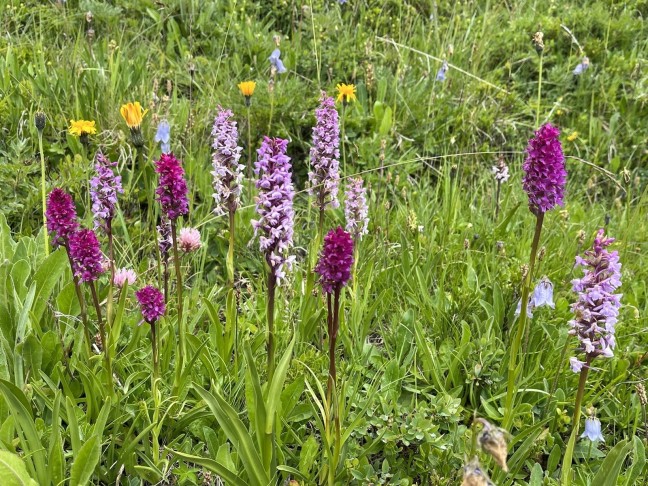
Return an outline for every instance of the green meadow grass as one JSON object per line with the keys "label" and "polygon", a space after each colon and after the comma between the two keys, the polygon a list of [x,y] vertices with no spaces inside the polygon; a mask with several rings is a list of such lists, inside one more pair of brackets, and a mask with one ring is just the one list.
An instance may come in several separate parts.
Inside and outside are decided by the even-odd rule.
{"label": "green meadow grass", "polygon": [[[521,186],[523,152],[538,120],[560,126],[568,174],[565,206],[547,213],[533,283],[546,274],[554,284],[555,309],[537,309],[523,342],[526,356],[517,389],[506,474],[483,452],[481,465],[497,485],[559,485],[579,377],[568,368],[577,340],[568,335],[575,256],[587,249],[599,227],[615,238],[623,268],[623,298],[614,359],[597,359],[588,380],[582,410],[601,419],[605,443],[576,442],[572,485],[634,485],[646,482],[646,409],[636,386],[646,381],[648,201],[646,186],[648,91],[648,4],[645,0],[580,2],[400,1],[195,1],[45,2],[0,0],[0,474],[15,471],[15,484],[222,484],[328,484],[461,485],[462,467],[473,454],[473,419],[478,416],[500,425],[504,412],[514,315],[533,234],[534,219]],[[153,394],[149,326],[143,325],[132,288],[115,295],[116,316],[111,331],[115,396],[101,380],[102,356],[84,354],[79,306],[63,250],[44,256],[38,138],[32,117],[39,110],[48,116],[43,136],[47,191],[59,186],[73,194],[82,223],[92,227],[88,188],[94,152],[100,148],[117,163],[126,188],[114,224],[117,266],[136,269],[137,287],[158,282],[154,159],[160,154],[153,140],[158,120],[169,119],[173,152],[184,161],[190,192],[190,214],[180,225],[200,228],[203,247],[182,260],[189,360],[176,381],[178,327],[173,277],[169,311],[160,324],[160,379]],[[344,293],[338,349],[339,408],[343,441],[335,474],[329,474],[333,451],[322,410],[329,363],[321,331],[327,327],[324,297],[310,292],[309,263],[316,251],[316,214],[305,188],[314,115],[321,89],[333,95],[339,82],[356,84],[358,100],[344,108],[346,178],[360,173],[369,187],[369,233],[359,245],[356,273]],[[245,162],[265,134],[289,139],[295,186],[295,269],[276,295],[277,359],[284,359],[284,380],[269,384],[265,372],[266,270],[249,222],[256,216],[249,184],[237,217],[235,258],[237,322],[235,333],[227,318],[228,218],[212,215],[211,128],[218,105],[234,110]],[[146,155],[138,163],[118,108],[136,99],[149,109],[142,126]],[[87,148],[67,131],[71,119],[96,120],[98,131]],[[503,156],[513,176],[501,188],[499,216],[495,217],[496,185],[490,168]],[[250,108],[252,145],[248,147],[246,107],[236,85],[245,79],[258,82]],[[269,58],[276,36],[288,71],[271,79]],[[530,41],[536,30],[544,32],[540,105],[537,100],[540,58]],[[326,228],[345,224],[342,207],[326,214]],[[581,76],[571,74],[585,52],[592,64]],[[450,65],[444,82],[435,79],[444,59]],[[106,278],[102,278],[99,299],[107,300]],[[274,469],[263,463],[271,446]]]}

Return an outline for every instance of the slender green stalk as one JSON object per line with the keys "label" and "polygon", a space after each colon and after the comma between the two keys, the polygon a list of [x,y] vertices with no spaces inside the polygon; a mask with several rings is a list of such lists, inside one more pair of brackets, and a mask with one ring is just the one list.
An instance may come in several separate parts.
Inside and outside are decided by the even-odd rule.
{"label": "slender green stalk", "polygon": [[541,105],[541,94],[542,86],[543,64],[543,53],[541,50],[540,54],[539,63],[538,87],[537,96],[536,117],[535,124],[536,128],[538,128],[539,124]]}
{"label": "slender green stalk", "polygon": [[182,274],[178,249],[177,238],[177,233],[176,220],[171,220],[171,228],[174,262],[176,277],[177,309],[178,328],[179,338],[179,349],[178,364],[176,368],[176,385],[179,385],[179,381],[186,359],[186,333],[185,324],[183,320],[183,287]]}
{"label": "slender green stalk", "polygon": [[276,276],[273,270],[270,267],[268,274],[268,281],[267,310],[267,332],[266,336],[267,346],[267,369],[268,383],[271,383],[274,374],[275,364],[275,348],[274,311],[276,287]]}
{"label": "slender green stalk", "polygon": [[563,364],[566,356],[567,351],[569,347],[570,340],[567,338],[565,344],[562,349],[558,367],[550,391],[549,396],[547,400],[545,409],[543,413],[543,418],[546,418],[552,400],[557,387],[559,377],[562,373]]}
{"label": "slender green stalk", "polygon": [[253,183],[252,185],[253,175],[252,154],[253,150],[252,146],[251,117],[251,111],[250,104],[246,99],[247,111],[247,147],[248,151],[247,174],[248,183],[249,199],[250,204],[253,199],[253,192],[252,194]]}
{"label": "slender green stalk", "polygon": [[497,183],[496,196],[495,220],[497,222],[500,209],[500,199],[501,187],[501,183],[498,179]]}
{"label": "slender green stalk", "polygon": [[341,288],[335,288],[334,295],[327,294],[327,320],[329,335],[329,373],[327,385],[327,404],[330,408],[328,418],[327,430],[331,431],[331,422],[333,422],[334,429],[333,448],[328,474],[328,485],[335,485],[335,475],[339,461],[341,446],[341,434],[340,417],[337,392],[336,387],[337,380],[336,373],[336,368],[335,351],[339,326],[339,303]]}
{"label": "slender green stalk", "polygon": [[43,150],[43,143],[42,130],[38,130],[39,150],[40,154],[41,170],[41,185],[42,201],[43,223],[45,254],[46,256],[49,255],[49,237],[47,228],[46,209],[46,177],[45,162]]}
{"label": "slender green stalk", "polygon": [[112,229],[112,222],[110,218],[106,222],[106,230],[108,237],[108,242],[110,266],[110,277],[108,291],[106,313],[106,318],[108,329],[111,329],[113,320],[113,305],[114,283],[115,269],[114,246],[114,239]]}
{"label": "slender green stalk", "polygon": [[270,110],[269,117],[268,130],[267,132],[270,137],[272,124],[274,109],[274,94],[275,88],[273,79],[271,79],[270,82]]}
{"label": "slender green stalk", "polygon": [[154,463],[157,464],[160,458],[160,450],[157,426],[159,421],[159,401],[158,392],[159,372],[158,339],[156,327],[157,323],[155,322],[150,324],[151,328],[152,362],[153,360],[152,393],[154,408],[153,423],[157,425],[152,429],[153,457]]}
{"label": "slender green stalk", "polygon": [[516,391],[516,384],[517,378],[524,365],[524,353],[520,357],[519,365],[517,360],[526,325],[528,301],[532,277],[541,234],[544,217],[544,212],[539,212],[536,216],[536,225],[531,250],[530,261],[528,271],[525,279],[523,283],[521,299],[521,307],[515,336],[511,346],[508,369],[508,379],[503,426],[505,429],[509,430],[513,420],[513,407]]}
{"label": "slender green stalk", "polygon": [[104,356],[104,364],[107,377],[107,385],[110,396],[114,396],[112,367],[111,363],[106,336],[106,331],[103,319],[101,313],[101,307],[99,301],[98,296],[94,282],[90,281],[89,284],[97,314],[97,318],[99,327],[101,343]]}
{"label": "slender green stalk", "polygon": [[341,126],[341,143],[343,159],[343,176],[347,176],[346,161],[346,140],[345,129],[346,107],[346,101],[343,101],[342,107]]}
{"label": "slender green stalk", "polygon": [[82,322],[84,327],[84,335],[86,343],[86,349],[88,357],[92,356],[91,337],[87,315],[87,310],[86,303],[80,283],[74,272],[74,266],[72,261],[67,243],[66,243],[65,247],[70,267],[72,273],[75,290],[79,303]]}
{"label": "slender green stalk", "polygon": [[582,402],[591,361],[591,358],[588,357],[585,364],[581,370],[575,404],[573,419],[573,428],[564,457],[561,472],[561,486],[569,486],[571,483],[572,476],[571,472],[572,460],[576,439],[578,436]]}

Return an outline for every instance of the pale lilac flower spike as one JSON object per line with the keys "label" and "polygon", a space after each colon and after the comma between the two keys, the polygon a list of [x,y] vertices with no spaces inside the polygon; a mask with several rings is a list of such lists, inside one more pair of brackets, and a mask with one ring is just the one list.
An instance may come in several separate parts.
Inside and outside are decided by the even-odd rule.
{"label": "pale lilac flower spike", "polygon": [[593,442],[600,441],[604,442],[605,440],[601,430],[601,421],[592,415],[585,420],[585,428],[581,438],[586,438]]}
{"label": "pale lilac flower spike", "polygon": [[363,180],[359,177],[357,178],[351,178],[348,183],[345,195],[345,209],[346,229],[353,237],[356,242],[362,239],[362,237],[368,233],[368,225],[369,221],[368,212],[368,206],[366,196],[366,189],[363,185]]}
{"label": "pale lilac flower spike", "polygon": [[259,193],[256,199],[256,210],[260,217],[259,220],[251,220],[256,235],[259,235],[260,249],[264,253],[267,264],[275,275],[279,285],[285,276],[285,270],[291,270],[295,257],[288,254],[293,244],[294,218],[293,203],[294,191],[291,179],[291,167],[290,158],[286,154],[288,141],[283,139],[265,137],[261,146],[258,150],[258,158],[254,170],[258,177],[256,184]]}
{"label": "pale lilac flower spike", "polygon": [[578,337],[580,344],[576,351],[585,354],[585,362],[573,356],[570,362],[572,370],[577,373],[585,366],[589,366],[592,360],[599,356],[612,357],[616,343],[615,328],[618,318],[622,294],[614,294],[615,290],[621,285],[621,265],[617,251],[609,252],[606,248],[613,243],[615,239],[605,237],[604,230],[600,229],[594,241],[592,248],[584,253],[584,257],[576,256],[576,265],[584,267],[583,277],[572,281],[573,291],[578,293],[578,301],[571,306],[575,317],[569,323],[571,329],[568,333]]}
{"label": "pale lilac flower spike", "polygon": [[113,162],[101,152],[97,152],[96,157],[95,169],[96,175],[90,181],[90,194],[92,202],[92,210],[94,218],[94,227],[97,228],[101,226],[106,229],[115,215],[116,206],[118,201],[118,194],[123,193],[120,175],[116,175],[114,171],[118,162]]}
{"label": "pale lilac flower spike", "polygon": [[241,185],[244,167],[239,161],[241,156],[242,147],[237,145],[238,137],[237,123],[233,119],[233,112],[219,107],[211,133],[214,139],[212,146],[214,150],[212,156],[213,195],[215,202],[214,213],[218,216],[236,211],[240,203]]}
{"label": "pale lilac flower spike", "polygon": [[328,97],[323,90],[320,99],[320,105],[316,112],[316,124],[313,130],[313,145],[310,150],[311,165],[313,170],[309,172],[310,192],[316,198],[315,204],[319,209],[336,208],[340,205],[338,200],[339,168],[339,151],[340,133],[338,117],[338,113],[335,107],[335,101],[333,97]]}

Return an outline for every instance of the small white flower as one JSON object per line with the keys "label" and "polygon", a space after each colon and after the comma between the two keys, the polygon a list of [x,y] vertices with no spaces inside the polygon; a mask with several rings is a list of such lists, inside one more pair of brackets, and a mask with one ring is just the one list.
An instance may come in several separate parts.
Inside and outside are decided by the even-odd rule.
{"label": "small white flower", "polygon": [[604,442],[605,440],[602,434],[601,428],[601,424],[600,420],[593,416],[585,419],[585,429],[580,438],[586,438],[593,442],[600,441]]}

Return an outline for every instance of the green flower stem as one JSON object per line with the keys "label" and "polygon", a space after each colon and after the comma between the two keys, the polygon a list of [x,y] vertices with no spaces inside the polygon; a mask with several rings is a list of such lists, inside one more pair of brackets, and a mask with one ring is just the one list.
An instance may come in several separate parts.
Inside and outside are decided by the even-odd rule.
{"label": "green flower stem", "polygon": [[275,294],[276,292],[276,276],[271,267],[268,274],[267,313],[267,332],[266,336],[267,346],[267,382],[271,383],[273,378],[275,366],[275,352],[274,319]]}
{"label": "green flower stem", "polygon": [[113,316],[113,305],[114,283],[115,269],[114,246],[114,239],[112,229],[112,220],[108,219],[106,222],[107,228],[109,255],[110,265],[110,279],[108,289],[106,316],[107,326],[109,330],[112,328]]}
{"label": "green flower stem", "polygon": [[346,160],[346,141],[345,128],[346,108],[347,102],[343,101],[342,107],[341,126],[341,133],[342,137],[341,142],[343,161],[343,175],[347,177]]}
{"label": "green flower stem", "polygon": [[159,352],[158,337],[156,328],[157,324],[156,322],[150,324],[151,328],[152,362],[153,360],[152,393],[154,408],[153,423],[157,425],[152,430],[152,436],[153,458],[155,464],[159,463],[160,455],[160,450],[158,434],[159,412],[158,381],[159,383]]}
{"label": "green flower stem", "polygon": [[333,453],[331,457],[331,462],[328,473],[328,484],[331,486],[335,484],[335,475],[339,461],[341,446],[341,430],[338,406],[338,400],[336,386],[337,379],[336,374],[336,368],[335,351],[339,326],[339,304],[341,289],[336,287],[333,295],[327,293],[327,319],[329,338],[329,373],[327,387],[327,400],[326,402],[330,412],[328,419],[327,430],[331,431],[331,421],[334,425],[334,434]]}
{"label": "green flower stem", "polygon": [[568,337],[562,349],[558,367],[550,391],[549,396],[547,400],[545,409],[543,413],[543,418],[547,418],[546,417],[549,411],[549,407],[553,398],[555,392],[557,388],[559,378],[562,373],[562,369],[570,341]]}
{"label": "green flower stem", "polygon": [[541,94],[542,86],[543,56],[543,52],[540,53],[539,64],[538,87],[537,97],[536,118],[535,125],[537,129],[539,126],[539,122],[541,106]]}
{"label": "green flower stem", "polygon": [[591,357],[588,357],[585,364],[581,370],[575,404],[573,419],[573,428],[564,457],[561,472],[561,486],[569,486],[571,483],[572,476],[571,472],[572,460],[576,439],[578,436],[582,402],[591,361]]}
{"label": "green flower stem", "polygon": [[96,288],[92,280],[89,284],[97,314],[102,348],[104,356],[104,365],[107,376],[107,381],[106,385],[110,396],[114,396],[112,367],[106,338],[106,331],[103,319],[102,320],[101,309]]}
{"label": "green flower stem", "polygon": [[42,201],[43,223],[44,238],[45,252],[45,256],[49,255],[49,237],[47,228],[46,209],[46,177],[45,162],[43,150],[43,141],[42,132],[40,129],[38,132],[39,147],[41,167],[41,185]]}
{"label": "green flower stem", "polygon": [[186,331],[183,319],[183,285],[179,254],[178,250],[176,220],[171,220],[171,227],[174,262],[176,277],[177,310],[179,341],[179,349],[178,364],[176,368],[176,386],[178,386],[180,378],[186,358]]}
{"label": "green flower stem", "polygon": [[251,111],[250,104],[246,102],[247,108],[247,138],[248,148],[247,176],[248,182],[249,200],[250,204],[253,200],[253,186],[252,182],[253,178],[253,169],[252,156],[253,150],[251,140],[252,140],[251,123]]}
{"label": "green flower stem", "polygon": [[526,325],[528,301],[532,277],[541,234],[544,217],[544,212],[538,212],[536,222],[535,231],[532,244],[528,271],[522,287],[521,304],[520,314],[518,318],[517,330],[511,346],[508,369],[508,380],[503,427],[509,431],[513,421],[513,408],[516,391],[516,381],[524,365],[524,354],[521,355],[519,364],[517,364],[517,360]]}
{"label": "green flower stem", "polygon": [[67,243],[66,243],[65,247],[72,274],[76,294],[79,302],[81,317],[84,328],[84,335],[86,343],[86,349],[88,357],[92,356],[91,337],[87,315],[87,310],[86,303],[80,283],[74,272],[74,268]]}

